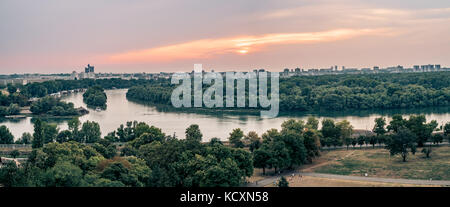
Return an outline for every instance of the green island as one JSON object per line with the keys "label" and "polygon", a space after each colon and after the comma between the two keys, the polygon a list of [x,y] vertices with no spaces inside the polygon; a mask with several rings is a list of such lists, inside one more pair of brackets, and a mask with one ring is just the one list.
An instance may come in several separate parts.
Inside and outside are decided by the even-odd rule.
{"label": "green island", "polygon": [[[280,97],[280,111],[289,112],[301,112],[325,110],[330,111],[378,109],[403,109],[444,106],[449,106],[450,102],[450,72],[438,72],[434,73],[409,73],[385,74],[340,75],[304,76],[285,78],[280,79],[279,87]],[[130,88],[127,93],[127,98],[145,103],[160,104],[171,106],[171,93],[178,85],[171,85],[169,81],[164,82],[153,82],[142,85],[137,85]],[[233,109],[241,110],[243,108],[228,108],[227,106],[226,110]],[[209,85],[204,84],[203,89],[208,88]],[[224,105],[226,105],[226,100],[224,96]],[[201,110],[208,109],[204,106]],[[226,86],[223,93],[226,94]],[[248,87],[246,87],[246,93],[248,93]],[[246,102],[248,102],[248,96],[246,96]]]}
{"label": "green island", "polygon": [[88,88],[84,94],[83,95],[83,100],[87,105],[89,107],[97,108],[106,109],[107,105],[107,98],[106,94],[101,86],[94,86],[89,88]]}

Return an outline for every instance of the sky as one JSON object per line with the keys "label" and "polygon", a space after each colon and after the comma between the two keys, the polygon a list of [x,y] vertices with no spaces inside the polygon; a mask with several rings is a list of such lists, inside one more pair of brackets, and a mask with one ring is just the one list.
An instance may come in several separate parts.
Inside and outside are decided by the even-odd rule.
{"label": "sky", "polygon": [[0,74],[25,73],[68,73],[74,71],[81,72],[86,64],[94,65],[97,72],[127,73],[132,72],[166,72],[191,71],[194,64],[203,64],[204,70],[227,71],[247,71],[262,68],[272,71],[280,71],[285,68],[328,68],[335,65],[360,68],[377,66],[384,67],[402,65],[409,67],[418,64],[439,64],[450,67],[450,1],[446,0],[285,0],[232,0],[222,1],[200,0],[82,0],[72,1],[50,0],[0,0]]}

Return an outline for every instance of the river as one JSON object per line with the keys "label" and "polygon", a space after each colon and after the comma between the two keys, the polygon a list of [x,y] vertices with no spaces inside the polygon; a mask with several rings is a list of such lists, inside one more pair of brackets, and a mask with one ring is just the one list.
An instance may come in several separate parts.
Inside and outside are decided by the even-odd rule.
{"label": "river", "polygon": [[[203,142],[215,137],[226,140],[230,132],[235,128],[241,128],[246,134],[250,131],[255,131],[260,135],[269,129],[273,128],[280,129],[282,122],[290,118],[293,118],[306,120],[309,114],[301,113],[293,113],[282,115],[276,118],[268,119],[263,119],[256,115],[250,115],[223,113],[189,113],[165,110],[155,107],[126,100],[126,93],[127,89],[121,89],[117,90],[107,90],[106,93],[108,98],[107,109],[99,112],[91,109],[89,114],[80,117],[80,122],[88,121],[99,122],[103,136],[117,129],[120,125],[133,120],[141,121],[157,127],[161,128],[164,133],[172,135],[175,134],[179,138],[184,138],[185,129],[191,124],[198,124],[203,134]],[[443,108],[400,110],[368,111],[362,111],[326,113],[318,113],[312,114],[321,120],[324,118],[331,118],[337,121],[347,120],[353,125],[355,129],[366,129],[371,130],[374,125],[374,119],[381,116],[386,116],[388,123],[393,114],[399,113],[407,117],[412,114],[425,114],[427,121],[434,120],[438,121],[439,125],[450,121],[450,107]],[[0,125],[6,125],[17,140],[25,132],[33,133],[33,126],[31,117],[20,119],[6,119],[0,120]],[[87,108],[82,99],[82,93],[77,93],[66,96],[62,98],[64,101],[73,102],[76,107],[81,106]],[[67,120],[50,120],[56,123],[61,130],[67,129]]]}

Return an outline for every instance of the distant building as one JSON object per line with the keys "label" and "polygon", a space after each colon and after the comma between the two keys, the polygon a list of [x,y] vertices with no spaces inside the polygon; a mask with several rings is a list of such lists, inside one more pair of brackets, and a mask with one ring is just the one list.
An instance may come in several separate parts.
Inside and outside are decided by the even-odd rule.
{"label": "distant building", "polygon": [[84,73],[80,73],[78,76],[79,79],[95,79],[96,75],[95,77],[95,70],[93,65],[92,67],[89,63],[86,68],[85,66],[85,68]]}
{"label": "distant building", "polygon": [[283,76],[287,76],[285,77],[289,76],[289,69],[287,68],[285,68],[283,72]]}
{"label": "distant building", "polygon": [[88,64],[86,68],[85,66],[85,73],[95,73],[94,66],[90,66],[90,64]]}

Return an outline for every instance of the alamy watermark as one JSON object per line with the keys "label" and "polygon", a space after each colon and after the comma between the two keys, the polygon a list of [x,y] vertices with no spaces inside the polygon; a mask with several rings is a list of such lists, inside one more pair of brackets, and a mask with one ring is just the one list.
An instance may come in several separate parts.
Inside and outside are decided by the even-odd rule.
{"label": "alamy watermark", "polygon": [[[268,78],[269,72],[248,72],[244,73],[240,72],[226,72],[225,75],[225,107],[231,108],[234,107],[242,108],[246,107],[253,108],[258,108],[258,103],[260,108],[269,109],[260,111],[261,117],[273,118],[277,116],[279,111],[279,73],[270,73],[270,94],[269,96]],[[184,107],[192,107],[192,96],[194,100],[193,107],[197,107],[220,108],[224,107],[224,100],[223,96],[224,88],[224,80],[222,74],[217,72],[203,72],[201,64],[195,64],[192,75],[185,72],[173,73],[171,80],[171,84],[181,84],[174,89],[171,95],[171,101],[173,106],[177,108]],[[204,84],[210,86],[204,90],[203,87]],[[246,106],[246,100],[248,100],[248,106]],[[248,91],[246,87],[248,81]]]}

